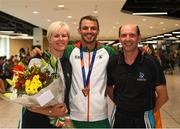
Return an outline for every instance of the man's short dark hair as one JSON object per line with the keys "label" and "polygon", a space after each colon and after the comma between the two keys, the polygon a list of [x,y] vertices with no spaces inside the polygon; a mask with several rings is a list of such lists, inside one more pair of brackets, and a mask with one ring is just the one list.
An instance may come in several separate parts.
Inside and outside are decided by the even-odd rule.
{"label": "man's short dark hair", "polygon": [[[136,32],[139,37],[140,34],[140,30],[138,25],[136,25]],[[121,33],[121,31],[122,25],[121,27],[120,25],[119,30],[119,37]]]}
{"label": "man's short dark hair", "polygon": [[81,27],[82,21],[86,19],[87,20],[94,21],[98,24],[97,25],[99,31],[99,24],[98,20],[96,16],[88,15],[86,16],[85,16],[80,19],[79,25],[79,29],[81,29]]}

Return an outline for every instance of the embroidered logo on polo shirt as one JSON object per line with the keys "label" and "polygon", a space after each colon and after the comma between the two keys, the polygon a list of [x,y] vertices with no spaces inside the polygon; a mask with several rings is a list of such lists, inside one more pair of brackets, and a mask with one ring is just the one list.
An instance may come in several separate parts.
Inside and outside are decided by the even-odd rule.
{"label": "embroidered logo on polo shirt", "polygon": [[144,73],[140,72],[139,73],[139,78],[137,78],[137,81],[147,81],[146,77],[145,79],[144,77]]}

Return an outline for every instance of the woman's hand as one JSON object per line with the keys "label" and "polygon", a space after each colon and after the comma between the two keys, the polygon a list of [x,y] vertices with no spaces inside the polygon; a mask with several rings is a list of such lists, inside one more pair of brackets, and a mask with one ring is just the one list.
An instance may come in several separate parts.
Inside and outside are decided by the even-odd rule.
{"label": "woman's hand", "polygon": [[58,116],[62,117],[66,116],[66,114],[68,111],[66,106],[67,105],[63,103],[61,104],[54,105],[51,109],[52,113],[52,116],[57,117]]}
{"label": "woman's hand", "polygon": [[53,106],[45,107],[32,107],[28,108],[29,111],[42,114],[45,115],[53,117],[58,117],[58,116],[62,117],[66,116],[66,114],[68,111],[65,103],[59,103],[61,104],[57,104]]}

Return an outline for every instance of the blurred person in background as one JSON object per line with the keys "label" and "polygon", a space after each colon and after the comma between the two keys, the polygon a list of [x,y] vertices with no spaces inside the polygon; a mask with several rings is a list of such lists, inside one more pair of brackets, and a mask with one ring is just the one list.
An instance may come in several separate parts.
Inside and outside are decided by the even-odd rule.
{"label": "blurred person in background", "polygon": [[4,93],[6,91],[4,83],[4,82],[0,77],[0,93]]}

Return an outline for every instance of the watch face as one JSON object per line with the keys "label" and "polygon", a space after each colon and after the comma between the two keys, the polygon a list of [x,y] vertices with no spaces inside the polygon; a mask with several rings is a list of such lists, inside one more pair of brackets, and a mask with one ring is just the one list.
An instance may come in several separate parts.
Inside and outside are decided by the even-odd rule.
{"label": "watch face", "polygon": [[53,114],[52,110],[49,110],[49,116],[52,116],[52,112]]}

